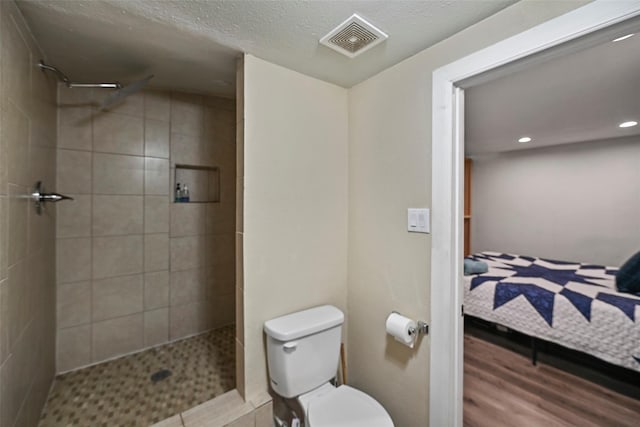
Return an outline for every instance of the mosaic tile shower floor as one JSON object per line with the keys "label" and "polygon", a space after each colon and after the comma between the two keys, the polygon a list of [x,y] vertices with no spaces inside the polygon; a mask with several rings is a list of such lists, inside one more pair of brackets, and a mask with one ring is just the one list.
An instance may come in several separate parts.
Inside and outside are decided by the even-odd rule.
{"label": "mosaic tile shower floor", "polygon": [[[210,332],[58,376],[50,393],[39,426],[44,427],[114,427],[119,426],[136,427],[148,426],[225,393],[235,387],[235,326],[228,326]],[[151,375],[163,369],[169,369],[173,374],[154,383],[151,379]]]}

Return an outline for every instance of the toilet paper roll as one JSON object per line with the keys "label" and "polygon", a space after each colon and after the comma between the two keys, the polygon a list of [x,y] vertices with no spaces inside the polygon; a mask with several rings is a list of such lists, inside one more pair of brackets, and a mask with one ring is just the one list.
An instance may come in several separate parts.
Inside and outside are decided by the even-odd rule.
{"label": "toilet paper roll", "polygon": [[[415,341],[415,332],[417,325],[415,321],[397,313],[391,313],[386,320],[386,329],[387,333],[393,336],[396,340],[409,347],[413,348]],[[409,331],[414,330],[413,334]]]}

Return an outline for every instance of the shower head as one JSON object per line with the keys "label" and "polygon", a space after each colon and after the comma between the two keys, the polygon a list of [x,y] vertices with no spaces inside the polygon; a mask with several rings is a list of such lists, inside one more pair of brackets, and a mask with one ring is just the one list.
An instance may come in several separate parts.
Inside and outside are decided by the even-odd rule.
{"label": "shower head", "polygon": [[139,91],[148,84],[148,83],[154,76],[150,75],[143,79],[126,86],[123,86],[120,82],[106,83],[83,83],[73,82],[61,71],[56,67],[46,64],[41,60],[38,65],[43,71],[49,71],[54,73],[58,78],[62,82],[69,88],[94,88],[117,89],[113,93],[109,94],[102,102],[100,106],[103,110],[119,102],[128,96]]}
{"label": "shower head", "polygon": [[44,71],[50,71],[54,73],[58,78],[62,82],[69,88],[112,88],[119,89],[123,87],[119,82],[107,83],[83,83],[73,82],[61,71],[57,68],[53,66],[46,64],[41,60],[37,65]]}
{"label": "shower head", "polygon": [[145,78],[137,81],[126,86],[122,87],[108,95],[101,103],[101,109],[106,109],[115,104],[121,101],[126,97],[132,94],[137,92],[146,86],[149,82],[155,75],[150,75]]}

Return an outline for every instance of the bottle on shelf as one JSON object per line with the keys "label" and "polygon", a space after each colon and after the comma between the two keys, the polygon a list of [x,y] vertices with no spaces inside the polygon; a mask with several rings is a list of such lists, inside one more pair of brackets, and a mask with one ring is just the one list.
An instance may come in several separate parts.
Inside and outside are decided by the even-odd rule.
{"label": "bottle on shelf", "polygon": [[177,203],[182,201],[182,190],[180,186],[180,183],[177,183],[176,185],[174,202],[176,202]]}
{"label": "bottle on shelf", "polygon": [[184,184],[182,192],[182,202],[186,202],[185,203],[190,201],[190,195],[188,186],[185,184]]}

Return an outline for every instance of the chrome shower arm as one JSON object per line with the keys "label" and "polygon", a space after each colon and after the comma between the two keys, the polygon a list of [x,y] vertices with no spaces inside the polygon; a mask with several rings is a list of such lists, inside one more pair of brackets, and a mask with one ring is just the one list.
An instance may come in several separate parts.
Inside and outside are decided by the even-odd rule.
{"label": "chrome shower arm", "polygon": [[57,76],[59,80],[66,84],[67,86],[71,83],[68,77],[62,72],[58,69],[56,67],[45,64],[43,60],[41,60],[38,64],[39,67],[43,70],[51,71],[52,72]]}
{"label": "chrome shower arm", "polygon": [[41,60],[38,65],[41,69],[53,72],[58,78],[62,82],[69,88],[105,88],[120,89],[123,87],[121,83],[117,82],[111,83],[81,83],[73,82],[61,71],[57,68],[53,66],[46,64]]}
{"label": "chrome shower arm", "polygon": [[76,83],[70,82],[66,83],[67,87],[72,88],[105,88],[120,89],[123,87],[121,83],[117,82],[111,83]]}

